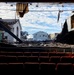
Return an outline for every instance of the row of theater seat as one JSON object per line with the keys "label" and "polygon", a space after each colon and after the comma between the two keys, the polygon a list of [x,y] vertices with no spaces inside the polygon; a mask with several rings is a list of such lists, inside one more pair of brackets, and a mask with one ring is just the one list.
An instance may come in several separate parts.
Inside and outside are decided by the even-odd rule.
{"label": "row of theater seat", "polygon": [[18,75],[20,72],[21,74],[21,75],[23,74],[27,75],[31,74],[34,75],[38,74],[36,75],[40,74],[49,75],[55,75],[53,74],[58,75],[74,75],[74,54],[70,53],[72,52],[67,53],[63,52],[50,52],[46,50],[45,51],[41,51],[37,50],[35,52],[33,48],[33,51],[25,51],[24,48],[21,50],[18,48],[19,49],[15,48],[14,49],[16,50],[13,50],[13,47],[11,51],[11,49],[7,50],[7,47],[6,50],[0,50],[0,73],[3,73],[1,74],[6,73],[13,74],[14,72],[14,75],[16,71]]}
{"label": "row of theater seat", "polygon": [[59,62],[64,63],[68,63],[66,62],[70,63],[74,63],[74,54],[70,53],[60,52],[55,53],[57,52],[17,52],[19,51],[15,52],[10,52],[4,51],[0,51],[0,63],[11,62],[48,62],[52,63],[50,62],[57,63],[61,63]]}
{"label": "row of theater seat", "polygon": [[[70,63],[56,63],[58,64],[52,63],[36,63],[32,62],[34,63],[30,62],[25,62],[27,63],[0,63],[0,72],[4,71],[5,72],[11,72],[11,73],[15,72],[19,73],[20,72],[25,74],[26,75],[27,72],[27,75],[30,74],[34,74],[34,75],[42,73],[42,74],[46,75],[51,75],[55,74],[56,75],[56,74],[60,75],[73,75],[74,74],[74,64]],[[44,74],[44,73],[45,73],[46,74]],[[73,74],[72,74],[72,73],[73,73]]]}
{"label": "row of theater seat", "polygon": [[62,47],[63,48],[59,47],[0,47],[0,51],[5,51],[12,52],[10,51],[15,52],[74,52],[74,49],[72,48],[68,48],[64,47],[66,48]]}
{"label": "row of theater seat", "polygon": [[47,56],[38,56],[40,57],[36,56],[12,56],[0,55],[0,63],[3,63],[8,62],[6,63],[13,62],[41,62],[39,63],[44,62],[45,62],[48,63],[46,62],[51,63],[74,63],[74,56],[49,56],[51,57]]}
{"label": "row of theater seat", "polygon": [[60,52],[55,53],[57,52],[10,52],[2,51],[1,50],[0,55],[9,55],[22,56],[74,56],[74,54],[70,53]]}

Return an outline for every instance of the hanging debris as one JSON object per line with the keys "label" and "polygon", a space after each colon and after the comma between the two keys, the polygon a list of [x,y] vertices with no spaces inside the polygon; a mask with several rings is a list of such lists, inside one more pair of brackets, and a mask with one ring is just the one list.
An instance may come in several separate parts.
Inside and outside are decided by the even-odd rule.
{"label": "hanging debris", "polygon": [[57,22],[58,22],[60,17],[60,13],[64,11],[59,10],[58,15],[58,17]]}
{"label": "hanging debris", "polygon": [[35,6],[38,7],[38,4]]}
{"label": "hanging debris", "polygon": [[74,11],[71,12],[74,13]]}
{"label": "hanging debris", "polygon": [[28,13],[29,11],[28,7],[28,3],[17,3],[16,6],[16,11],[17,15],[20,15],[18,16],[23,17],[25,13]]}
{"label": "hanging debris", "polygon": [[57,23],[59,21],[60,15],[60,11],[59,9],[58,16]]}
{"label": "hanging debris", "polygon": [[29,4],[32,5],[32,3]]}

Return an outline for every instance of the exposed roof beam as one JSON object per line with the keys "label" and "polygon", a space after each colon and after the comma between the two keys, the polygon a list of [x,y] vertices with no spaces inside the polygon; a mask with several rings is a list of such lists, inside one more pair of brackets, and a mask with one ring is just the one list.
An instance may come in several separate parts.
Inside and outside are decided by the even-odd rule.
{"label": "exposed roof beam", "polygon": [[[74,0],[25,0],[24,2],[74,2]],[[24,1],[22,0],[17,0],[19,1],[15,0],[0,0],[0,2],[22,2]]]}

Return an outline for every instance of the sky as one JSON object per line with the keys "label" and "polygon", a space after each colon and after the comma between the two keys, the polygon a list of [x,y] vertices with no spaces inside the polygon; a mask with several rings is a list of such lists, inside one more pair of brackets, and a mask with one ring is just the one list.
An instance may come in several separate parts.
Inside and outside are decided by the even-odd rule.
{"label": "sky", "polygon": [[[60,33],[62,30],[63,25],[66,19],[72,14],[72,10],[74,10],[74,3],[60,3],[62,4],[54,3],[40,3],[40,2],[38,3],[34,2],[36,3],[32,3],[32,6],[30,3],[28,4],[29,12],[25,14],[24,15],[22,18],[18,16],[17,17],[16,10],[16,3],[4,3],[5,2],[1,3],[0,4],[0,18],[7,19],[19,19],[22,27],[22,31],[26,31],[31,35],[39,31],[43,31],[48,33],[49,34],[56,33]],[[58,16],[59,10],[61,11],[60,13],[60,17],[58,22]],[[12,4],[14,5],[12,6],[11,4]],[[35,6],[38,5],[38,7]]]}

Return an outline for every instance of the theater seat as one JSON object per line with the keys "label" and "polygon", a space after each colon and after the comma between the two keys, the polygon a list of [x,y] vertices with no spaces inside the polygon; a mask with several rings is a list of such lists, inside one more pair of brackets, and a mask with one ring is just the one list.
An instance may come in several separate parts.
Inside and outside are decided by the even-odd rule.
{"label": "theater seat", "polygon": [[57,74],[60,75],[71,75],[72,73],[72,63],[58,63],[57,66]]}
{"label": "theater seat", "polygon": [[61,62],[64,63],[73,63],[74,61],[73,62],[73,57],[71,56],[62,56],[61,58]]}
{"label": "theater seat", "polygon": [[56,68],[56,64],[54,63],[40,63],[40,71],[42,75],[43,73],[47,75],[52,75],[56,73],[55,68]]}
{"label": "theater seat", "polygon": [[39,62],[49,62],[49,56],[39,56]]}
{"label": "theater seat", "polygon": [[25,74],[30,75],[28,74],[36,75],[37,74],[38,75],[39,73],[39,63],[37,62],[25,62],[24,65],[25,65],[25,69],[24,70]]}
{"label": "theater seat", "polygon": [[32,52],[32,56],[39,56],[39,52]]}
{"label": "theater seat", "polygon": [[60,56],[51,56],[50,58],[50,62],[53,63],[60,63]]}
{"label": "theater seat", "polygon": [[39,56],[49,56],[49,52],[39,52]]}

